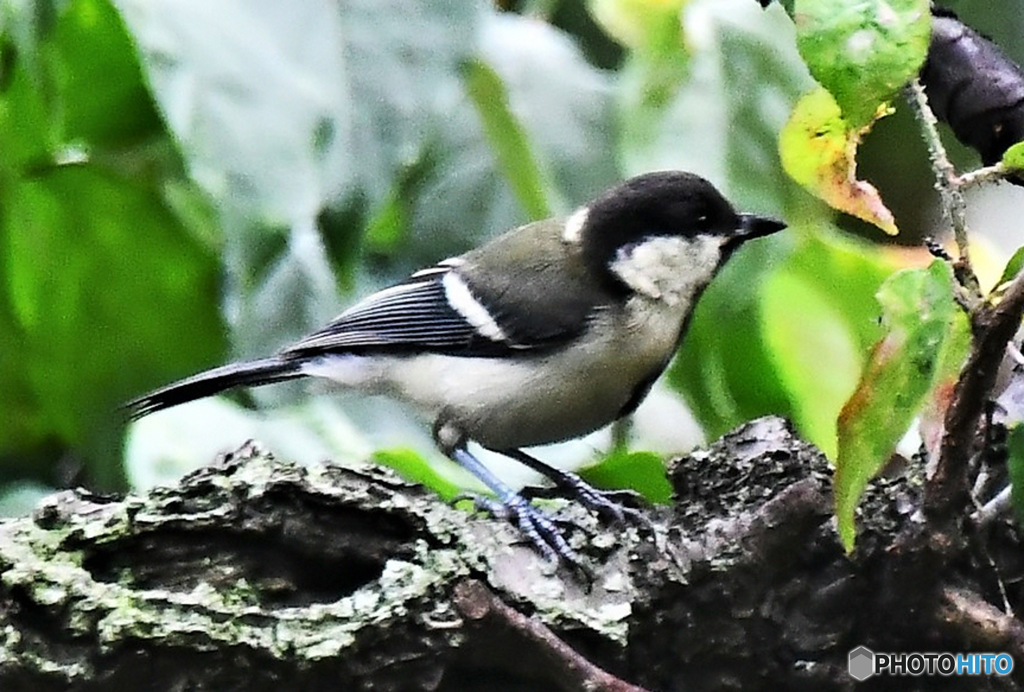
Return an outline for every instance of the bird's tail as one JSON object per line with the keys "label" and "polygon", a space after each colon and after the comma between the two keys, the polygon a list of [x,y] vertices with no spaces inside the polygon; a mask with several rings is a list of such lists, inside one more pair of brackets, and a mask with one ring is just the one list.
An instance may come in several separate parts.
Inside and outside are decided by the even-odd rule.
{"label": "bird's tail", "polygon": [[151,413],[222,392],[240,386],[255,386],[285,381],[303,376],[300,363],[278,357],[231,364],[199,373],[156,390],[124,405],[133,421]]}

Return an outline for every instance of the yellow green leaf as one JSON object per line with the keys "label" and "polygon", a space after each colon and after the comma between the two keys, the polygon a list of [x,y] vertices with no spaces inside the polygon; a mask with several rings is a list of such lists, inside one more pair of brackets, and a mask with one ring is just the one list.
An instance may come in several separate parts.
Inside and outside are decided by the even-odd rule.
{"label": "yellow green leaf", "polygon": [[580,470],[580,475],[588,482],[599,488],[623,489],[627,488],[642,494],[650,503],[665,504],[671,500],[672,488],[666,476],[663,456],[652,452],[629,452],[624,449],[613,452],[598,464]]}
{"label": "yellow green leaf", "polygon": [[373,462],[392,468],[408,480],[422,484],[432,489],[446,500],[450,500],[458,495],[461,489],[454,483],[445,477],[426,459],[420,454],[414,450],[406,448],[391,448],[376,450],[373,455]]}
{"label": "yellow green leaf", "polygon": [[1024,170],[1024,142],[1017,142],[1004,152],[1001,162],[1006,168],[1017,171]]}
{"label": "yellow green leaf", "polygon": [[465,64],[464,73],[466,90],[478,112],[487,138],[517,198],[529,217],[533,219],[544,218],[552,214],[549,191],[550,187],[525,129],[510,107],[507,89],[501,78],[491,66],[479,59],[474,59]]}
{"label": "yellow green leaf", "polygon": [[944,369],[944,364],[951,360],[949,342],[955,335],[957,308],[952,298],[952,272],[946,263],[935,261],[929,268],[901,270],[892,275],[879,290],[877,297],[882,309],[885,334],[875,347],[855,392],[845,404],[838,420],[838,453],[834,483],[834,499],[840,538],[847,551],[853,550],[855,535],[855,510],[868,483],[889,460],[897,442],[905,432]]}
{"label": "yellow green leaf", "polygon": [[[873,224],[892,236],[898,232],[893,216],[883,202],[877,190],[869,183],[856,178],[856,149],[866,128],[852,129],[843,118],[838,106],[830,93],[821,87],[802,96],[780,134],[779,150],[783,168],[795,181],[834,208]],[[879,118],[889,113],[884,109],[876,114]]]}
{"label": "yellow green leaf", "polygon": [[668,37],[673,36],[680,50],[682,46],[682,32],[681,11],[688,0],[589,0],[589,9],[592,16],[605,31],[621,44],[633,50],[644,50],[661,43]]}
{"label": "yellow green leaf", "polygon": [[1024,524],[1024,425],[1017,424],[1009,429],[1006,443],[1007,449],[1007,468],[1011,484],[1011,503],[1018,520],[1022,524]]}

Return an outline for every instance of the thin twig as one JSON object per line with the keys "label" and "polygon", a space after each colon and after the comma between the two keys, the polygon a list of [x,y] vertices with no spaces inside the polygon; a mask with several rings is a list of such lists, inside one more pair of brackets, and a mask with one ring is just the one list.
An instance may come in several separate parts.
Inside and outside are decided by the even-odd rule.
{"label": "thin twig", "polygon": [[1024,315],[1024,270],[1010,282],[999,303],[992,305],[983,302],[973,312],[971,325],[974,336],[972,350],[955,386],[953,396],[944,420],[945,430],[935,471],[925,490],[924,507],[926,515],[939,519],[950,519],[965,507],[969,498],[967,471],[971,448],[978,424],[993,386],[1008,343],[1016,332]]}
{"label": "thin twig", "polygon": [[[966,181],[957,175],[939,135],[936,119],[928,103],[926,92],[920,81],[915,78],[906,89],[906,97],[920,123],[929,154],[944,213],[950,219],[960,256],[953,266],[959,289],[954,291],[959,303],[967,308],[973,335],[972,350],[956,384],[944,422],[945,430],[936,467],[925,490],[924,511],[927,516],[956,531],[957,518],[970,501],[968,471],[971,449],[979,421],[993,386],[1008,343],[1019,326],[1024,308],[1024,273],[1016,276],[997,304],[985,302],[969,259],[966,219],[966,205],[962,191]],[[982,169],[969,176],[966,185],[995,176],[997,171]]]}
{"label": "thin twig", "polygon": [[977,527],[984,527],[1008,513],[1012,507],[1011,502],[1011,488],[1008,484],[1006,487],[972,514],[972,520]]}
{"label": "thin twig", "polygon": [[964,173],[958,177],[960,190],[962,190],[984,183],[1003,181],[1007,176],[1008,172],[1005,166],[1001,162],[993,165],[984,167]]}
{"label": "thin twig", "polygon": [[966,589],[947,587],[942,594],[942,603],[938,613],[942,625],[951,630],[960,638],[965,640],[972,646],[1009,653],[1017,661],[1024,659],[1024,623],[1012,616],[1002,612],[979,595]]}
{"label": "thin twig", "polygon": [[908,101],[921,125],[922,131],[929,153],[936,181],[935,186],[940,195],[943,211],[950,220],[959,253],[959,260],[953,264],[959,280],[973,297],[981,300],[980,285],[970,262],[968,244],[966,216],[966,204],[962,192],[962,181],[958,176],[947,154],[938,131],[938,122],[928,103],[924,88],[919,80],[915,79],[909,84],[906,92]]}
{"label": "thin twig", "polygon": [[454,603],[466,620],[478,623],[488,623],[512,631],[525,642],[535,645],[543,651],[573,689],[591,692],[648,692],[644,689],[624,681],[591,663],[557,636],[542,623],[523,614],[507,605],[496,596],[481,581],[467,580],[455,586]]}

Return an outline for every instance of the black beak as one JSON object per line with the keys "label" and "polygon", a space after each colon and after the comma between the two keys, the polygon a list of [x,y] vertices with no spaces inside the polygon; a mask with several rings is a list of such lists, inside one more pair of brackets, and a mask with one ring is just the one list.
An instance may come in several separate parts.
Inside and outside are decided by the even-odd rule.
{"label": "black beak", "polygon": [[766,236],[782,230],[787,227],[785,223],[769,217],[758,216],[753,214],[740,214],[741,223],[739,233],[744,240],[754,238]]}

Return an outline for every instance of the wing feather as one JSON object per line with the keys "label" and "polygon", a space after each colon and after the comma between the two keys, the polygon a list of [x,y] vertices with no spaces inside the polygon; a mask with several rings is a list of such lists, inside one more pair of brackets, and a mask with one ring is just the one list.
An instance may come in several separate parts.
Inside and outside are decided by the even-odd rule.
{"label": "wing feather", "polygon": [[455,308],[449,302],[443,278],[454,267],[438,265],[435,271],[419,272],[406,282],[375,293],[348,309],[323,328],[306,337],[285,351],[289,355],[310,355],[334,352],[356,352],[381,350],[398,351],[431,351],[471,356],[491,356],[514,350],[521,350],[522,346],[484,335]]}
{"label": "wing feather", "polygon": [[[301,358],[331,353],[413,353],[425,351],[470,357],[509,356],[558,348],[584,332],[602,306],[618,298],[608,293],[608,287],[586,271],[581,255],[563,241],[563,223],[551,220],[530,224],[493,239],[486,246],[414,273],[407,281],[371,295],[342,313],[334,321],[286,350],[284,356]],[[539,302],[536,287],[561,286],[560,290],[543,290]]]}

